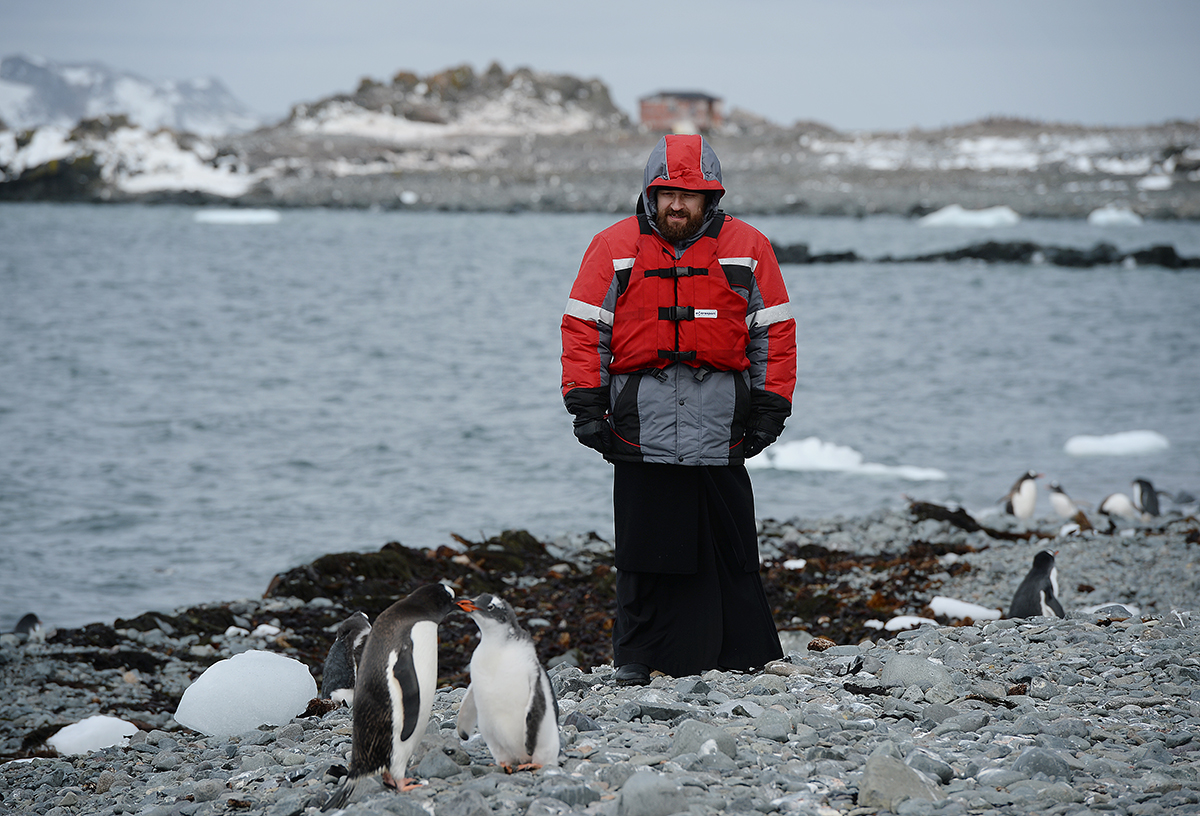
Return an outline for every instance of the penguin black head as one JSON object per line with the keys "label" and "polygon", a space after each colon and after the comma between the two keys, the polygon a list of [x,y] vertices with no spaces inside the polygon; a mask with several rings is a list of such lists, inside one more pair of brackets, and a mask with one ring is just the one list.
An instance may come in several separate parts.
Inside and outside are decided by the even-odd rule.
{"label": "penguin black head", "polygon": [[421,586],[408,595],[403,601],[408,606],[417,608],[429,614],[430,618],[439,621],[453,609],[455,596],[453,588],[443,583],[434,583]]}
{"label": "penguin black head", "polygon": [[1034,569],[1048,570],[1054,566],[1055,562],[1056,552],[1052,552],[1047,550],[1042,550],[1035,555],[1033,562]]}

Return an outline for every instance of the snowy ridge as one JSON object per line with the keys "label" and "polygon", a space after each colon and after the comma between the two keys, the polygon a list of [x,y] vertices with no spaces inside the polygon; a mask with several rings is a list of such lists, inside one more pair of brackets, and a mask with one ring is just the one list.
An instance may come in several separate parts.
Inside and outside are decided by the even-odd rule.
{"label": "snowy ridge", "polygon": [[250,130],[261,122],[216,79],[206,78],[181,81],[156,82],[97,63],[62,63],[27,56],[9,56],[0,61],[0,118],[10,129],[25,130],[50,125],[70,128],[83,119],[122,115],[132,123],[151,130],[166,128],[210,136]]}

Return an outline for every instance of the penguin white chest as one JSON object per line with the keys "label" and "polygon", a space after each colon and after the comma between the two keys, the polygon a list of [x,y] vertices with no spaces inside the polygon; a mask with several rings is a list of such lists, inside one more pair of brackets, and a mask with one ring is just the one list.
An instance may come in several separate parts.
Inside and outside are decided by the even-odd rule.
{"label": "penguin white chest", "polygon": [[[406,711],[404,693],[402,686],[396,675],[400,655],[396,650],[389,653],[386,676],[392,713],[392,748],[389,769],[393,777],[398,780],[404,777],[407,763],[428,725],[437,678],[437,624],[429,621],[419,621],[413,625],[410,633],[412,648],[412,669],[418,691],[417,712]],[[406,734],[405,720],[411,721],[415,714],[415,728]],[[402,663],[399,671],[404,671]]]}
{"label": "penguin white chest", "polygon": [[1026,519],[1032,517],[1036,503],[1036,483],[1031,479],[1024,479],[1011,498],[1013,513],[1017,518]]}
{"label": "penguin white chest", "polygon": [[512,641],[506,641],[501,645],[483,643],[476,650],[471,661],[472,690],[478,711],[479,731],[500,761],[511,761],[519,758],[525,753],[526,719],[538,677],[538,666],[531,646]]}

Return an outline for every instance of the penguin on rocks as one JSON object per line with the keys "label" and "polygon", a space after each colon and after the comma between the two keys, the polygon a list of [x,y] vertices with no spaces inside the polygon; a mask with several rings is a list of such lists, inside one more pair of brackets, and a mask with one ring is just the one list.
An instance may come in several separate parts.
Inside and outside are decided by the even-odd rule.
{"label": "penguin on rocks", "polygon": [[1073,521],[1078,527],[1080,531],[1093,530],[1092,526],[1078,503],[1069,496],[1057,481],[1053,481],[1048,484],[1050,502],[1055,511],[1060,517]]}
{"label": "penguin on rocks", "polygon": [[1114,493],[1104,498],[1098,507],[1098,512],[1109,517],[1120,517],[1131,520],[1139,518],[1139,511],[1127,495],[1120,493]]}
{"label": "penguin on rocks", "polygon": [[420,586],[406,597],[394,603],[378,616],[367,639],[355,683],[352,725],[352,751],[348,774],[321,810],[341,808],[348,802],[361,778],[380,773],[385,785],[402,791],[416,787],[404,776],[408,761],[425,732],[430,717],[437,680],[438,664],[438,625],[454,607],[454,591],[443,583]]}
{"label": "penguin on rocks", "polygon": [[1150,481],[1143,478],[1138,478],[1132,481],[1133,493],[1133,505],[1146,517],[1157,517],[1160,512],[1157,492]]}
{"label": "penguin on rocks", "polygon": [[40,619],[36,614],[31,612],[23,616],[18,622],[12,631],[23,641],[37,641],[42,642],[46,639],[47,635]]}
{"label": "penguin on rocks", "polygon": [[1009,491],[1002,499],[1005,503],[1005,511],[1010,514],[1020,519],[1028,519],[1032,517],[1035,509],[1037,492],[1036,480],[1044,475],[1033,470],[1029,470],[1018,478]]}
{"label": "penguin on rocks", "polygon": [[1042,550],[1035,555],[1032,567],[1016,590],[1010,606],[1008,618],[1023,618],[1041,616],[1065,618],[1065,612],[1057,597],[1057,572],[1055,564],[1056,552]]}
{"label": "penguin on rocks", "polygon": [[515,769],[533,769],[559,763],[560,738],[557,700],[547,674],[538,659],[532,637],[518,622],[513,607],[504,599],[485,593],[473,599],[462,599],[455,603],[474,620],[480,631],[480,641],[470,660],[470,682],[458,714],[457,729],[460,739],[466,740],[476,726],[497,764],[510,773]]}
{"label": "penguin on rocks", "polygon": [[352,705],[358,666],[360,662],[371,627],[366,615],[360,611],[352,615],[340,624],[323,666],[322,677],[321,698]]}

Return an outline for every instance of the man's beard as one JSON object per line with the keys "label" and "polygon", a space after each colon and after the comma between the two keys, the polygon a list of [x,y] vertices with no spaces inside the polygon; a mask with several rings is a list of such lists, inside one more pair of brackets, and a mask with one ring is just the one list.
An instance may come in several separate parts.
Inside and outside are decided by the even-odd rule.
{"label": "man's beard", "polygon": [[705,220],[705,210],[693,216],[689,216],[687,220],[678,226],[668,222],[665,211],[659,210],[656,214],[655,222],[661,235],[668,241],[672,243],[680,243],[695,236],[700,230]]}

